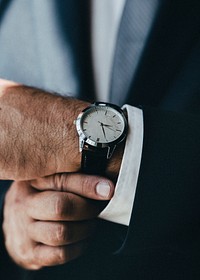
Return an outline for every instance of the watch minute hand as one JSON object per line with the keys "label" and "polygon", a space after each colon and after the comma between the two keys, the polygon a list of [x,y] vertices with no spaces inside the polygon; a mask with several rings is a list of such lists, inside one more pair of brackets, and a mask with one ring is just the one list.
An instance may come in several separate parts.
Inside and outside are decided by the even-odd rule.
{"label": "watch minute hand", "polygon": [[99,121],[97,122],[99,122],[103,132],[103,134],[107,142],[104,126],[104,124]]}
{"label": "watch minute hand", "polygon": [[106,139],[106,137],[105,130],[103,125],[101,125],[105,139]]}

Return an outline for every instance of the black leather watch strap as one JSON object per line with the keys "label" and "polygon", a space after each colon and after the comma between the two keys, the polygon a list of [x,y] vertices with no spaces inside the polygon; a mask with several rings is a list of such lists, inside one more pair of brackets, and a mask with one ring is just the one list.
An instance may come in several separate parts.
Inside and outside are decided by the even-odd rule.
{"label": "black leather watch strap", "polygon": [[108,148],[104,148],[98,149],[96,148],[95,150],[89,149],[83,149],[82,152],[82,157],[81,168],[83,172],[89,174],[104,175],[105,173],[106,168],[107,164],[107,158]]}

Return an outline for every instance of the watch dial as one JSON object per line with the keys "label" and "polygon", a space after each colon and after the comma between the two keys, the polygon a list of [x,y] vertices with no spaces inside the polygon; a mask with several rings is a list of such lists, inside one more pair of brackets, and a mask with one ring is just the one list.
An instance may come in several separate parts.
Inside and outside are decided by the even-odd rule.
{"label": "watch dial", "polygon": [[114,141],[118,139],[122,134],[124,130],[124,126],[125,126],[123,117],[122,116],[118,111],[111,107],[105,106],[93,106],[95,107],[91,107],[88,111],[86,111],[82,120],[82,124],[81,124],[84,135],[91,140],[96,142],[99,143],[109,143]]}

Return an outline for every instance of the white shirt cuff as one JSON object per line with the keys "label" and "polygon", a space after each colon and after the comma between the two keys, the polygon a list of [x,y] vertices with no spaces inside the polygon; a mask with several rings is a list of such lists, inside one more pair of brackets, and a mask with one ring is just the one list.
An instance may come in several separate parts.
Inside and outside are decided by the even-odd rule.
{"label": "white shirt cuff", "polygon": [[116,223],[122,224],[128,226],[130,222],[131,215],[135,196],[136,189],[140,166],[142,153],[143,139],[143,113],[141,109],[136,108],[129,105],[124,105],[122,109],[127,111],[129,128],[123,157],[114,196],[110,201],[106,208],[100,213],[99,218]]}

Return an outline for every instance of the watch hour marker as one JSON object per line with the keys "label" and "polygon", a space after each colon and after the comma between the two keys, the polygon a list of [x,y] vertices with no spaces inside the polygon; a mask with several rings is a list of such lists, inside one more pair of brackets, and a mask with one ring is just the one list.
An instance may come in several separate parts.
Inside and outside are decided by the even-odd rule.
{"label": "watch hour marker", "polygon": [[113,118],[117,116],[115,115],[113,115]]}
{"label": "watch hour marker", "polygon": [[99,142],[100,138],[96,138],[98,139],[95,141]]}
{"label": "watch hour marker", "polygon": [[119,124],[121,124],[121,122],[116,123]]}
{"label": "watch hour marker", "polygon": [[115,130],[121,132],[121,130],[117,129]]}
{"label": "watch hour marker", "polygon": [[107,115],[107,111],[106,109],[105,115]]}

